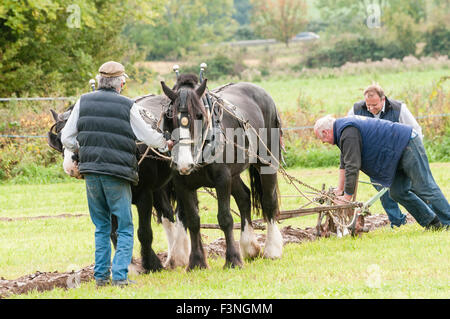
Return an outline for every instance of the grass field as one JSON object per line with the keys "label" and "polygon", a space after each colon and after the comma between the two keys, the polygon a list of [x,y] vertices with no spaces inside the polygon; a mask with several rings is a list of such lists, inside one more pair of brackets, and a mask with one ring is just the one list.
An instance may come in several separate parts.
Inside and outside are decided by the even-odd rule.
{"label": "grass field", "polygon": [[[265,89],[272,96],[280,111],[291,110],[297,107],[298,96],[311,97],[314,101],[321,102],[316,105],[325,108],[327,112],[339,114],[347,113],[348,109],[357,101],[361,100],[364,89],[374,81],[378,82],[385,90],[386,95],[395,99],[402,92],[407,91],[416,92],[430,86],[444,76],[448,76],[449,72],[445,67],[441,69],[413,70],[406,70],[402,72],[394,72],[382,71],[374,69],[373,72],[360,74],[343,74],[339,76],[330,75],[326,76],[295,77],[285,76],[267,78],[255,83]],[[137,96],[150,93],[163,94],[158,80],[146,86],[131,82],[123,93],[130,96]],[[230,82],[225,79],[210,82],[207,86],[211,89]],[[164,79],[170,87],[175,83],[175,75],[171,74]],[[444,92],[449,90],[450,84],[448,80],[443,87]],[[229,79],[235,83],[238,79]]]}
{"label": "grass field", "polygon": [[[148,275],[130,275],[138,284],[133,288],[120,289],[109,287],[97,291],[94,282],[85,283],[76,289],[67,290],[57,289],[43,293],[33,292],[27,295],[18,295],[11,298],[343,298],[448,298],[450,294],[450,237],[448,232],[426,232],[416,224],[410,224],[397,229],[383,228],[356,238],[332,238],[301,244],[289,244],[285,246],[282,260],[267,260],[261,259],[245,263],[243,269],[222,269],[225,260],[209,258],[210,269],[186,273],[182,268]],[[67,271],[84,267],[93,263],[94,247],[94,227],[88,216],[73,218],[62,218],[4,221],[0,221],[0,276],[11,280],[37,271]],[[88,214],[83,181],[75,181],[70,183],[39,185],[15,185],[5,184],[0,186],[0,217],[32,217],[67,213],[76,214]],[[336,185],[337,177],[335,167],[314,169],[296,169],[288,172],[319,189],[324,182],[328,186]],[[201,223],[216,223],[216,202],[206,194],[200,194]],[[433,163],[431,167],[435,178],[446,196],[450,198],[450,185],[448,177],[449,163]],[[166,240],[161,225],[154,225],[155,239],[153,247],[158,252],[167,250]],[[293,225],[297,227],[314,226],[316,219],[315,215],[283,221],[279,226]],[[363,201],[375,194],[375,190],[369,185],[359,184],[358,200]],[[224,235],[218,230],[202,230],[204,241],[208,243]],[[282,198],[282,210],[298,207],[298,199]],[[280,190],[282,195],[295,194],[292,188],[280,178]],[[382,213],[381,205],[377,202],[372,209],[372,213]],[[135,235],[134,256],[139,256],[139,243]],[[135,233],[137,229],[137,214],[134,207]],[[236,231],[235,240],[239,239],[240,232]],[[361,180],[369,180],[363,174]]]}

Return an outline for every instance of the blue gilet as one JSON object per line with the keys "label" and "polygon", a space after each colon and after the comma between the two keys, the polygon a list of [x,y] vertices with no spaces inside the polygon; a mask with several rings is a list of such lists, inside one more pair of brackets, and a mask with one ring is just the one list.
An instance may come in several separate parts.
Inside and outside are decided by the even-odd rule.
{"label": "blue gilet", "polygon": [[339,146],[342,132],[346,127],[351,126],[355,127],[359,130],[362,139],[361,162],[361,170],[370,177],[373,182],[378,183],[386,187],[390,187],[394,178],[398,163],[406,146],[407,146],[411,137],[412,128],[409,126],[385,120],[359,116],[351,116],[343,118],[337,119],[334,124],[333,129],[335,145]]}
{"label": "blue gilet", "polygon": [[[402,102],[392,99],[388,99],[386,96],[385,103],[385,110],[381,112],[380,117],[378,118],[388,120],[394,122],[399,122],[400,112],[401,112]],[[364,100],[354,104],[353,111],[354,115],[359,115],[374,118],[374,115],[368,111],[367,106]]]}

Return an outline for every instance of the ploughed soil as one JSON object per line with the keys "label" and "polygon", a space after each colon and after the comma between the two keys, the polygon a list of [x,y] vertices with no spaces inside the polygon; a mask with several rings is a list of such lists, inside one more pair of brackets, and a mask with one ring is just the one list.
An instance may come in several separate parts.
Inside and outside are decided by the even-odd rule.
{"label": "ploughed soil", "polygon": [[[0,276],[0,298],[4,298],[14,294],[24,294],[34,290],[41,291],[45,291],[57,288],[69,289],[78,287],[81,283],[93,280],[93,271],[94,265],[92,264],[77,271],[67,272],[42,272],[38,271],[32,274],[26,275],[13,280],[7,280]],[[303,229],[286,226],[280,229],[282,235],[284,244],[291,243],[300,243],[317,239],[316,228],[307,228]],[[366,216],[364,224],[365,227],[364,232],[372,231],[377,228],[389,225],[389,221],[386,214]],[[225,254],[225,238],[220,238],[208,244],[204,245],[209,257],[215,258],[219,257],[224,258]],[[134,257],[130,267],[131,271],[141,272],[142,268],[139,260]],[[256,234],[259,243],[263,246],[265,239],[265,234],[260,234]],[[157,255],[164,264],[167,257],[167,252],[162,252]],[[408,221],[409,223],[414,221],[412,217],[408,215]]]}

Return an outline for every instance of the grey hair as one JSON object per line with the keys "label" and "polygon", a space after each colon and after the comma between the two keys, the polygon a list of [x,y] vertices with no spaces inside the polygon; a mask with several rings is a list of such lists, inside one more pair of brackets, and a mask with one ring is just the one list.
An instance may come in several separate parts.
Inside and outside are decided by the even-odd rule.
{"label": "grey hair", "polygon": [[121,89],[121,84],[126,82],[125,81],[125,76],[122,75],[117,77],[104,77],[99,74],[98,73],[96,77],[98,85],[98,89],[112,89],[120,91]]}
{"label": "grey hair", "polygon": [[331,115],[327,115],[327,116],[321,118],[317,120],[314,126],[314,130],[320,139],[321,138],[323,137],[322,131],[324,130],[328,130],[333,129],[334,122],[337,120]]}

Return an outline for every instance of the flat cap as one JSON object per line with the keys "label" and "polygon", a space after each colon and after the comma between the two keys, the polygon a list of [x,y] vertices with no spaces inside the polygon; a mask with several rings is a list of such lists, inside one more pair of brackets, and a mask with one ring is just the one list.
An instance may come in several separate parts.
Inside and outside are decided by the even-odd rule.
{"label": "flat cap", "polygon": [[109,61],[100,66],[99,71],[99,72],[102,77],[106,77],[108,78],[113,77],[117,77],[123,75],[128,78],[128,74],[125,74],[125,70],[124,66],[120,63],[113,61]]}

